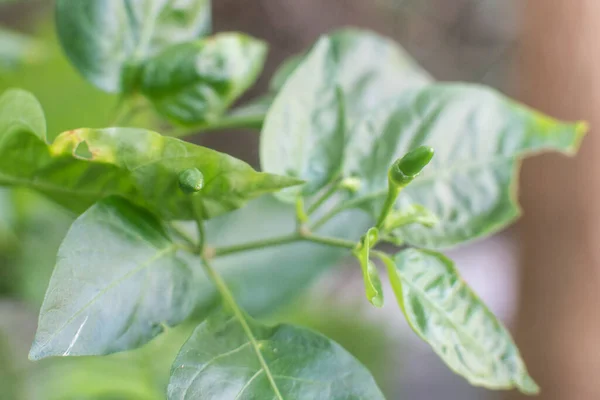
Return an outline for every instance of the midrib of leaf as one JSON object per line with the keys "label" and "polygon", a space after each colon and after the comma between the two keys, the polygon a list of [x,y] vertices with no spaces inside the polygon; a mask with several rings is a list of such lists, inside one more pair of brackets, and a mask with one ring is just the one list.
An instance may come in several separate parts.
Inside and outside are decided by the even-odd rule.
{"label": "midrib of leaf", "polygon": [[180,246],[173,244],[158,252],[152,257],[141,264],[120,278],[112,282],[98,293],[89,301],[75,313],[58,329],[43,343],[38,347],[38,351],[43,349],[60,333],[72,322],[88,308],[95,303],[96,300],[121,283],[132,276],[153,264],[156,261],[172,252],[176,251]]}
{"label": "midrib of leaf", "polygon": [[254,351],[275,395],[278,400],[285,400],[281,394],[270,369],[264,358],[257,340],[235,299],[232,293],[223,279],[212,266],[207,258],[202,257],[202,264],[205,271],[210,277],[223,297],[224,301],[228,304],[233,312],[234,316],[239,322]]}
{"label": "midrib of leaf", "polygon": [[[263,356],[258,342],[246,320],[243,314],[237,305],[234,301],[232,307],[235,316],[238,320],[250,342],[254,350],[264,372],[278,400],[284,400],[281,394],[270,369]],[[244,387],[242,391],[245,389]]]}

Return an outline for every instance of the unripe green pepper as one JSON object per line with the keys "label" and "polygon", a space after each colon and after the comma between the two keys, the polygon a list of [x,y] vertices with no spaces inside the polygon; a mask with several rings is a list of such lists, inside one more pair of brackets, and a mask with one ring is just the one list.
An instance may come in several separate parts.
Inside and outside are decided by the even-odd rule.
{"label": "unripe green pepper", "polygon": [[182,191],[187,194],[190,194],[198,192],[203,188],[204,184],[204,177],[202,173],[196,168],[190,168],[182,171],[179,175],[179,186]]}
{"label": "unripe green pepper", "polygon": [[394,162],[388,171],[388,191],[386,200],[377,222],[376,227],[382,230],[386,218],[392,209],[401,190],[414,180],[422,170],[431,160],[434,154],[434,150],[430,147],[426,146],[421,146],[410,151],[401,158]]}
{"label": "unripe green pepper", "polygon": [[398,187],[404,187],[410,183],[422,170],[431,160],[434,154],[434,150],[430,147],[426,146],[421,146],[409,152],[401,158],[395,161],[390,168],[388,172],[388,176],[390,184],[394,184]]}

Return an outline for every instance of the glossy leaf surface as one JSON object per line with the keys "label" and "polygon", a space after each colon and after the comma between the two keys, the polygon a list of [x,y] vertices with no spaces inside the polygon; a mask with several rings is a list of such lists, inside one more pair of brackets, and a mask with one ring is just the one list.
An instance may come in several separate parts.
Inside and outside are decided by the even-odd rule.
{"label": "glossy leaf surface", "polygon": [[400,230],[406,242],[423,247],[445,248],[495,232],[514,220],[519,212],[516,204],[515,179],[520,157],[532,152],[556,150],[571,154],[576,150],[585,130],[585,125],[562,123],[508,100],[495,91],[473,85],[451,84],[435,84],[418,90],[413,90],[377,110],[358,124],[350,135],[344,162],[344,176],[360,178],[361,186],[354,199],[366,198],[362,205],[375,214],[385,198],[387,182],[386,178],[387,168],[396,158],[421,145],[427,145],[436,149],[436,156],[418,177],[401,192],[396,205],[401,208],[416,204],[422,205],[439,217],[440,222],[431,228],[412,224]]}
{"label": "glossy leaf surface", "polygon": [[[249,320],[251,336],[246,333],[239,321],[228,315],[219,313],[211,317],[197,328],[182,349],[174,364],[168,391],[168,400],[186,400],[199,398],[224,400],[245,399],[295,399],[299,400],[360,398],[376,400],[384,398],[369,372],[354,358],[340,346],[322,335],[300,328],[288,325],[268,327]],[[261,366],[256,352],[262,354],[266,367]]]}
{"label": "glossy leaf surface", "polygon": [[163,0],[57,0],[56,5],[56,14],[58,35],[68,57],[81,74],[98,87],[109,92],[123,92],[127,86],[130,75],[141,63],[168,47],[178,43],[190,41],[208,33],[210,29],[210,0],[186,0],[174,2]]}
{"label": "glossy leaf surface", "polygon": [[528,374],[518,350],[509,333],[460,277],[451,260],[439,253],[424,250],[410,249],[397,254],[394,260],[385,259],[391,283],[399,304],[413,330],[424,340],[431,345],[433,349],[453,371],[467,379],[471,384],[492,389],[507,389],[516,388],[527,394],[535,394],[540,390]]}
{"label": "glossy leaf surface", "polygon": [[[264,123],[260,147],[262,170],[298,177],[308,182],[303,192],[311,195],[331,180],[339,170],[342,161],[346,127],[350,127],[366,112],[396,96],[409,87],[419,87],[429,81],[429,77],[415,65],[411,59],[397,46],[389,40],[366,31],[348,29],[339,31],[321,38],[297,67],[289,66],[293,71],[277,95]],[[281,194],[292,200],[297,190]],[[344,113],[340,115],[343,106]]]}
{"label": "glossy leaf surface", "polygon": [[84,355],[102,355],[133,348],[143,344],[163,331],[163,325],[174,326],[190,316],[202,298],[211,298],[213,289],[198,272],[198,261],[182,251],[167,235],[160,223],[153,215],[119,198],[109,198],[94,205],[74,222],[59,250],[56,265],[41,309],[37,333],[29,357],[35,360],[51,356]]}
{"label": "glossy leaf surface", "polygon": [[177,123],[185,125],[200,125],[214,123],[237,98],[253,84],[261,71],[266,55],[266,46],[263,42],[246,35],[235,33],[222,33],[206,39],[173,46],[146,62],[141,70],[139,86],[142,93],[150,99],[160,113]]}
{"label": "glossy leaf surface", "polygon": [[[256,172],[248,164],[222,153],[142,129],[113,128],[97,130],[91,129],[79,129],[62,133],[51,146],[45,143],[45,128],[43,114],[39,105],[32,96],[21,91],[9,91],[0,97],[0,183],[5,185],[24,186],[37,190],[70,209],[81,212],[98,200],[113,194],[120,195],[140,204],[146,205],[166,219],[192,219],[195,213],[210,218],[239,207],[249,199],[298,183],[293,179]],[[178,188],[179,173],[188,168],[196,168],[204,174],[205,184],[201,192],[191,197]]]}

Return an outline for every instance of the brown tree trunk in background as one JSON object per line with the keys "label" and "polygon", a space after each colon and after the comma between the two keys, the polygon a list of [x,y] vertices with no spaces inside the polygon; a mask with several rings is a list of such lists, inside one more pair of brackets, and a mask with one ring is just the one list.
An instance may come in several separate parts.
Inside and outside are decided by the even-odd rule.
{"label": "brown tree trunk in background", "polygon": [[[594,128],[584,141],[579,155],[574,159],[553,155],[543,156],[525,163],[521,184],[524,215],[520,228],[522,247],[522,283],[516,338],[531,372],[542,388],[541,398],[545,400],[600,400],[600,139],[599,134],[600,122],[600,0],[524,0],[522,4],[524,29],[519,57],[518,88],[521,100],[554,116],[564,119],[586,119]],[[511,393],[510,400],[525,398]]]}

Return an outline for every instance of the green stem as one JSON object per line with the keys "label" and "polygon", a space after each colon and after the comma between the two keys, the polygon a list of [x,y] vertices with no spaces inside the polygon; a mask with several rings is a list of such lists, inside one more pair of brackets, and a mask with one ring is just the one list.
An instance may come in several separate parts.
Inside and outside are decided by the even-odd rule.
{"label": "green stem", "polygon": [[288,235],[282,236],[270,239],[259,240],[252,242],[237,245],[222,247],[214,249],[214,256],[218,257],[236,253],[287,244],[295,242],[306,241],[314,243],[350,249],[352,249],[356,246],[354,242],[336,238],[319,236],[319,235],[295,233]]}
{"label": "green stem", "polygon": [[246,116],[226,115],[216,121],[202,125],[197,126],[180,128],[170,132],[170,136],[175,137],[182,137],[194,134],[207,132],[210,131],[216,131],[230,129],[259,129],[264,120],[265,115],[252,115]]}
{"label": "green stem", "polygon": [[341,212],[358,206],[367,201],[379,198],[385,195],[386,191],[380,191],[366,196],[360,197],[350,201],[345,202],[337,206],[331,210],[318,220],[311,226],[311,231],[315,231]]}
{"label": "green stem", "polygon": [[205,257],[202,257],[202,265],[205,272],[214,283],[222,297],[224,301],[232,311],[234,315],[238,320],[244,332],[248,338],[267,378],[278,400],[284,400],[280,392],[268,366],[261,352],[259,344],[254,335],[247,321],[243,312],[237,303],[232,293],[224,280],[211,265],[209,260]]}
{"label": "green stem", "polygon": [[297,233],[288,235],[282,236],[276,238],[259,240],[252,242],[237,245],[229,246],[222,247],[214,249],[214,253],[215,257],[223,256],[229,254],[247,251],[259,249],[265,247],[269,247],[287,244],[290,243],[301,240],[302,236]]}
{"label": "green stem", "polygon": [[316,235],[309,234],[302,237],[303,240],[319,244],[328,245],[328,246],[345,248],[350,249],[354,249],[357,243],[342,239],[329,237],[325,237]]}
{"label": "green stem", "polygon": [[120,98],[115,111],[115,115],[111,123],[112,126],[124,126],[129,123],[134,116],[146,108],[142,105],[136,105],[135,102],[136,98],[131,94],[127,94],[129,95],[124,95]]}
{"label": "green stem", "polygon": [[348,208],[350,208],[343,205],[341,205],[334,208],[328,212],[322,217],[313,224],[310,229],[312,231],[316,230],[322,226],[335,216],[340,212]]}
{"label": "green stem", "polygon": [[377,221],[376,226],[377,229],[382,229],[386,218],[388,216],[394,205],[401,189],[394,185],[390,184],[389,187],[385,203]]}
{"label": "green stem", "polygon": [[309,216],[319,209],[320,206],[324,203],[333,195],[338,191],[339,187],[339,180],[331,184],[330,188],[309,207],[307,211],[307,215]]}

